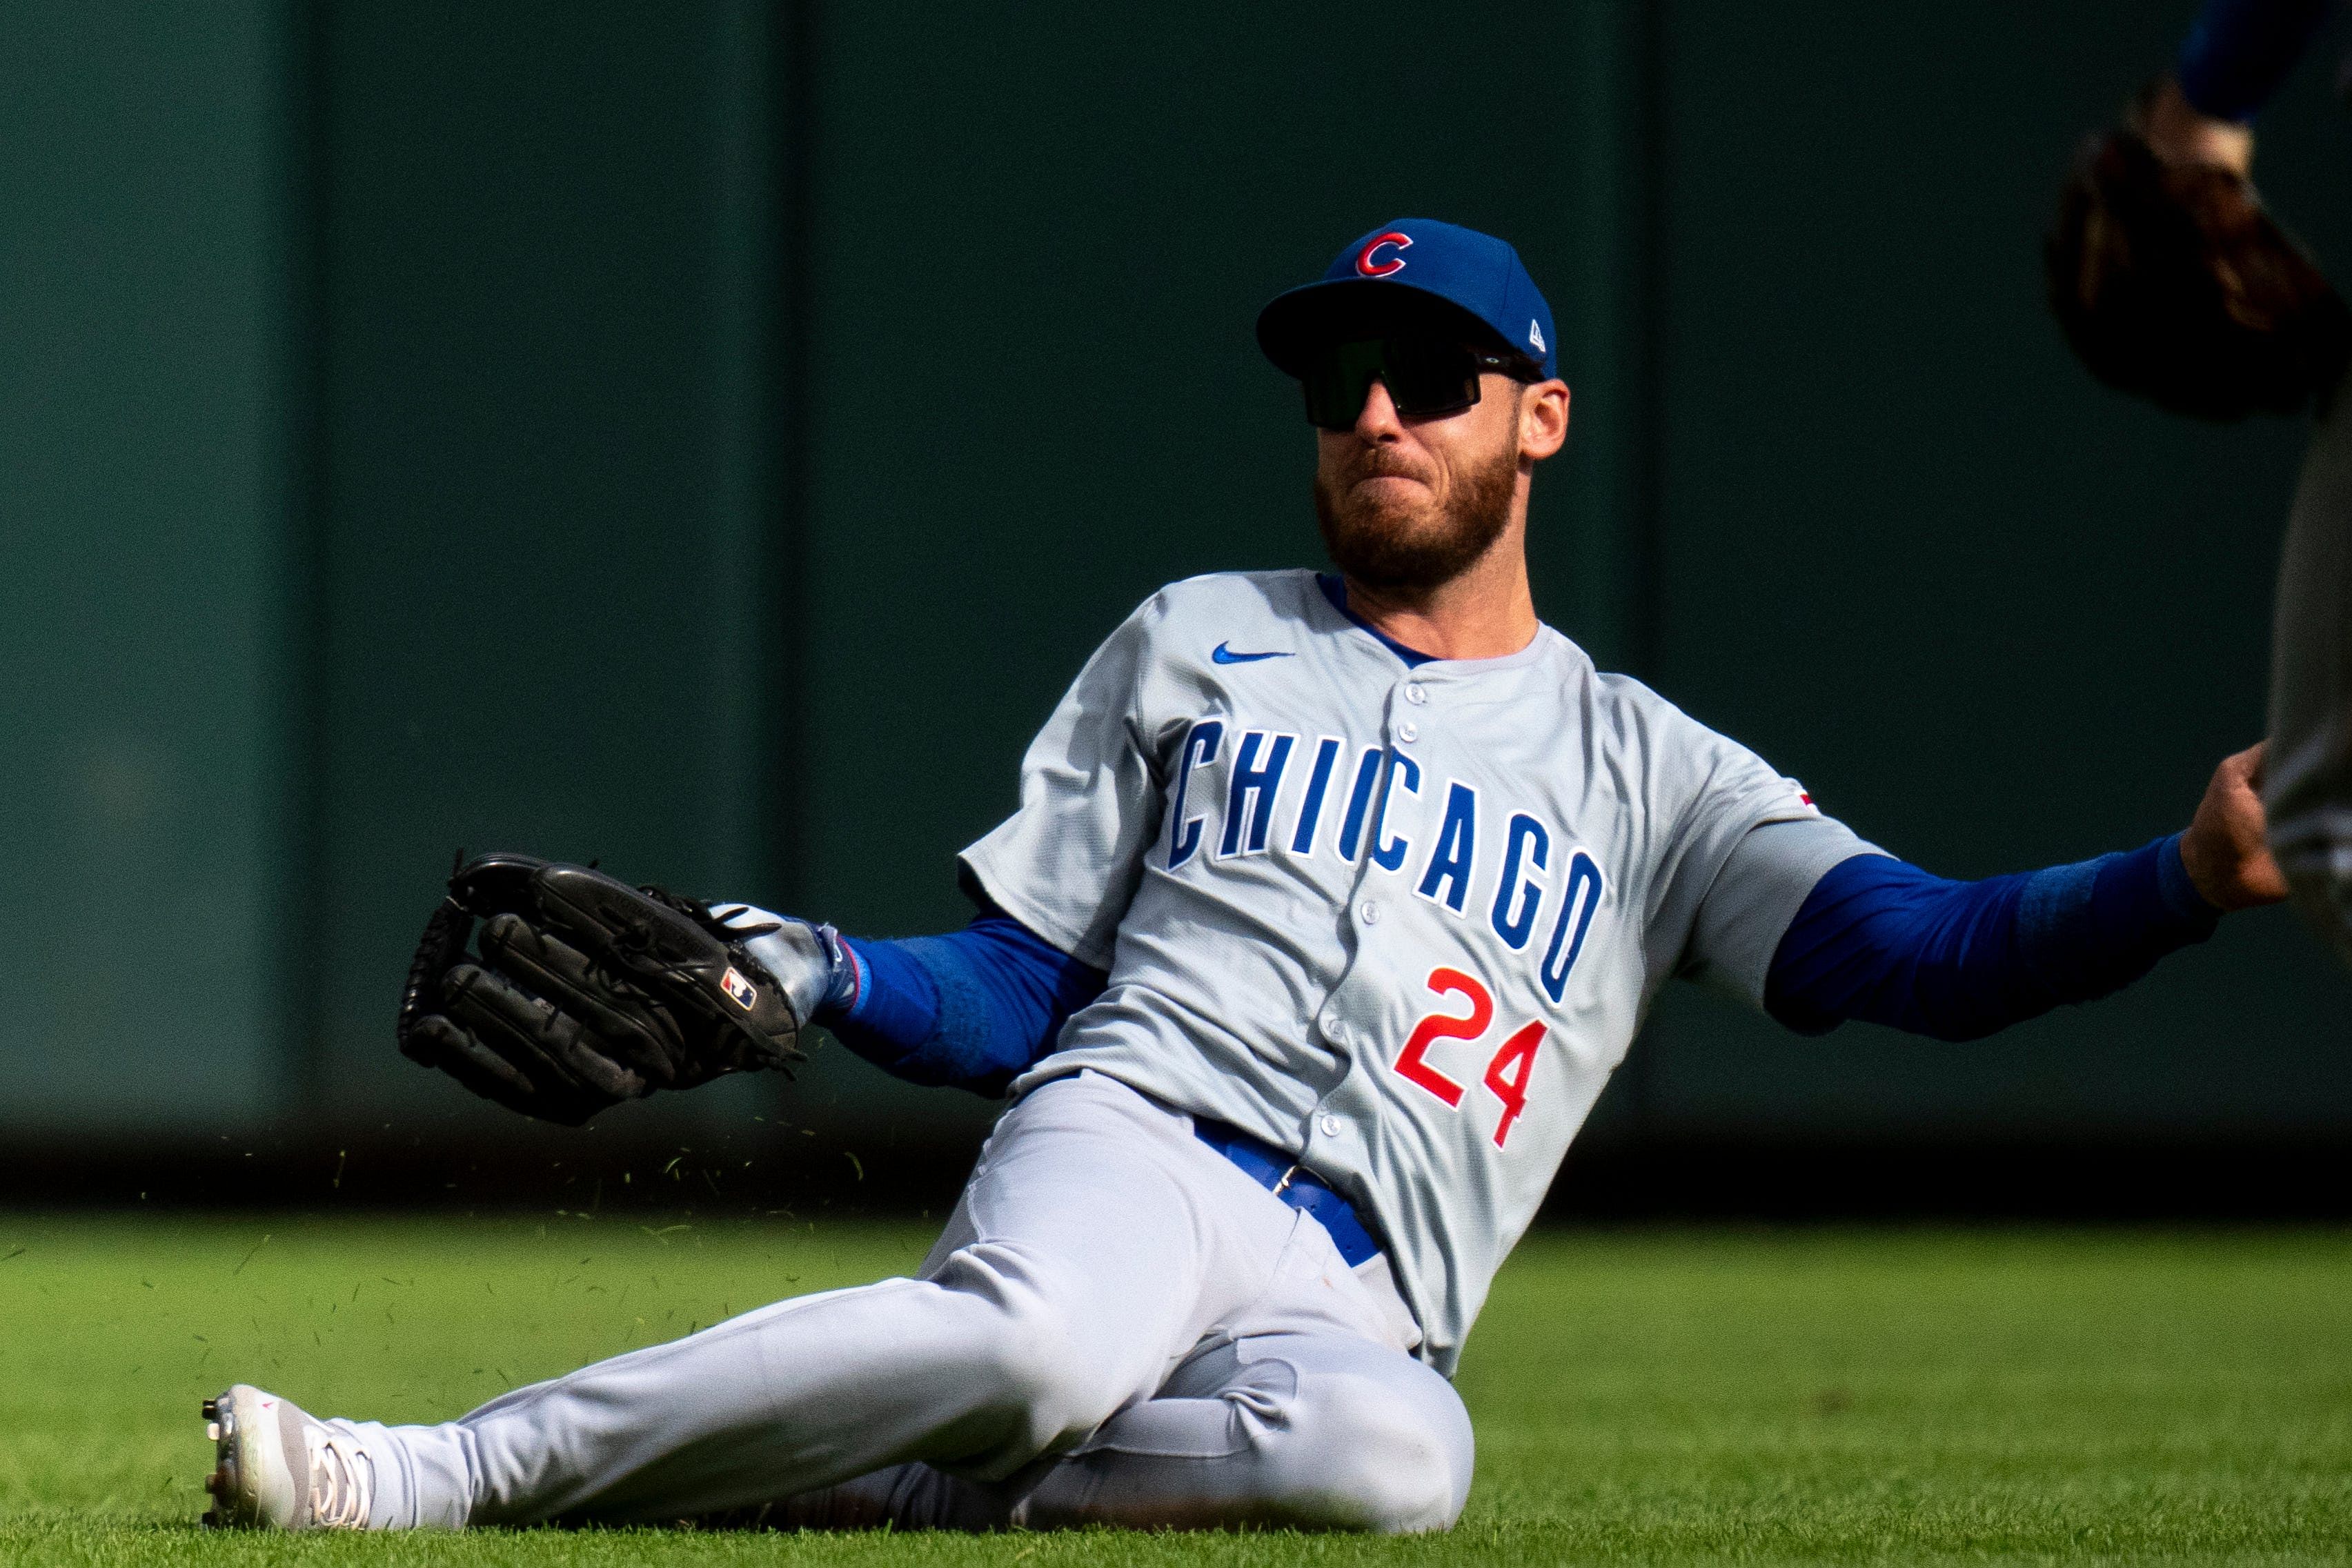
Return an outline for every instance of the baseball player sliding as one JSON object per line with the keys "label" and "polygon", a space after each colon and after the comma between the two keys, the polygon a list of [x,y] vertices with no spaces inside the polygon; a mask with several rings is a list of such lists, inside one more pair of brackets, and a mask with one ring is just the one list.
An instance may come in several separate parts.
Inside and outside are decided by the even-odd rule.
{"label": "baseball player sliding", "polygon": [[1958,1040],[2118,988],[2235,909],[2282,896],[2252,784],[2253,751],[2222,761],[2186,832],[2100,860],[1971,883],[1942,881],[1867,845],[1757,757],[1591,659],[1535,613],[1523,552],[1529,485],[1570,424],[1549,310],[1511,246],[1447,224],[1405,218],[1350,244],[1320,281],[1276,298],[1257,323],[1267,357],[1301,382],[1317,442],[1315,507],[1336,570],[1213,575],[1168,586],[1130,615],[1091,658],[1024,759],[1019,808],[960,862],[979,917],[953,936],[895,943],[623,884],[591,870],[499,854],[461,868],[420,949],[400,1019],[403,1050],[523,1112],[573,1123],[618,1100],[788,1060],[810,1020],[899,1076],[1011,1096],[958,1207],[918,1276],[796,1299],[507,1395],[441,1426],[323,1419],[244,1384],[214,1401],[215,1523],[381,1529],[703,1518],[835,1527],[1293,1526],[1405,1531],[1448,1527],[1473,1478],[1472,1425],[1448,1380],[1490,1285],[1661,985],[1677,974],[1723,988],[1808,1033],[1858,1017]]}

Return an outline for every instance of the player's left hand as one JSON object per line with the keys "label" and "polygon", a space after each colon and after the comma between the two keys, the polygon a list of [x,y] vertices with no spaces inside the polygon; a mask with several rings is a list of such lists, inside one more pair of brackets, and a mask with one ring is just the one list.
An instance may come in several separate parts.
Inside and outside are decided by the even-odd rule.
{"label": "player's left hand", "polygon": [[2179,848],[2192,883],[2208,903],[2225,912],[2282,902],[2288,894],[2284,879],[2266,843],[2266,817],[2260,795],[2265,745],[2262,743],[2224,758],[2217,767]]}

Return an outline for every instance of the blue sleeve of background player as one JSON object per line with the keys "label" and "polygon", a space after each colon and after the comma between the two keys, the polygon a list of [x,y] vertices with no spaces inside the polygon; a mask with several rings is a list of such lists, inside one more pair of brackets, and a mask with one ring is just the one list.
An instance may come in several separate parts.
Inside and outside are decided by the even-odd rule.
{"label": "blue sleeve of background player", "polygon": [[1841,862],[1822,877],[1780,940],[1768,975],[1765,1001],[1769,1014],[1798,1032],[1822,1033],[1853,1018],[1948,1040],[1977,1039],[2062,1005],[2105,996],[2143,975],[2165,954],[2210,936],[2220,917],[2190,883],[2176,834],[2135,851],[2079,863],[1974,882],[1951,882],[1885,855],[1864,854]]}
{"label": "blue sleeve of background player", "polygon": [[922,1085],[960,1087],[991,1097],[1002,1094],[1012,1080],[1049,1050],[1067,1018],[1102,993],[1108,977],[1050,945],[1006,915],[991,910],[951,936],[898,940],[845,939],[856,970],[847,986],[818,1009],[815,1018],[849,1049],[896,1076]]}
{"label": "blue sleeve of background player", "polygon": [[2183,95],[2197,110],[2216,119],[2249,120],[2283,82],[2326,16],[2329,0],[2208,0],[2183,44],[2176,69]]}

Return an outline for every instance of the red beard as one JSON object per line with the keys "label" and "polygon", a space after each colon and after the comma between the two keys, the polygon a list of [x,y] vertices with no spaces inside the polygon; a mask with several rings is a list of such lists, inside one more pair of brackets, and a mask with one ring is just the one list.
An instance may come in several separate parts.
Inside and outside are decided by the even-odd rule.
{"label": "red beard", "polygon": [[1486,553],[1508,524],[1518,466],[1516,451],[1503,451],[1491,465],[1465,473],[1451,504],[1396,505],[1364,494],[1356,487],[1365,479],[1385,476],[1424,476],[1381,448],[1369,448],[1331,485],[1318,471],[1314,496],[1318,526],[1329,557],[1347,577],[1370,588],[1412,592],[1427,591],[1454,579]]}

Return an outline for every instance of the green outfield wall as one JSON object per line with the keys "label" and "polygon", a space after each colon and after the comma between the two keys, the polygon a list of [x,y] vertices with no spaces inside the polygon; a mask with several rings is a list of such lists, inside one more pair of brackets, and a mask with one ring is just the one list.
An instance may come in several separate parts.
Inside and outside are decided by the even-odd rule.
{"label": "green outfield wall", "polygon": [[[0,941],[0,1128],[17,1135],[447,1134],[505,1125],[392,1053],[389,1022],[413,936],[455,851],[516,846],[896,936],[960,923],[952,853],[1011,808],[1017,756],[1084,655],[1141,595],[1175,576],[1315,561],[1307,426],[1250,338],[1256,306],[1382,217],[1442,214],[1513,237],[1554,301],[1576,402],[1570,448],[1538,484],[1534,545],[1539,607],[1570,636],[1768,755],[1869,838],[1942,873],[1974,876],[2126,848],[2182,825],[2214,758],[2260,734],[2269,583],[2301,433],[2284,423],[2199,428],[2121,402],[2074,367],[2040,305],[2037,238],[2070,142],[2163,60],[2194,5],[1567,4],[1514,10],[1406,5],[470,5],[282,0],[198,9],[103,4],[9,23],[0,77],[6,497],[8,940]],[[2284,915],[2246,916],[2124,998],[1959,1049],[1859,1028],[1799,1041],[1700,996],[1671,996],[1596,1119],[1596,1139],[1786,1143],[2352,1137],[2351,988]],[[793,1089],[759,1082],[620,1113],[629,1127],[686,1130],[770,1112],[937,1146],[983,1124],[980,1103],[900,1088],[835,1051]],[[2352,130],[2314,60],[2263,125],[2263,189],[2331,260],[2352,256]]]}

